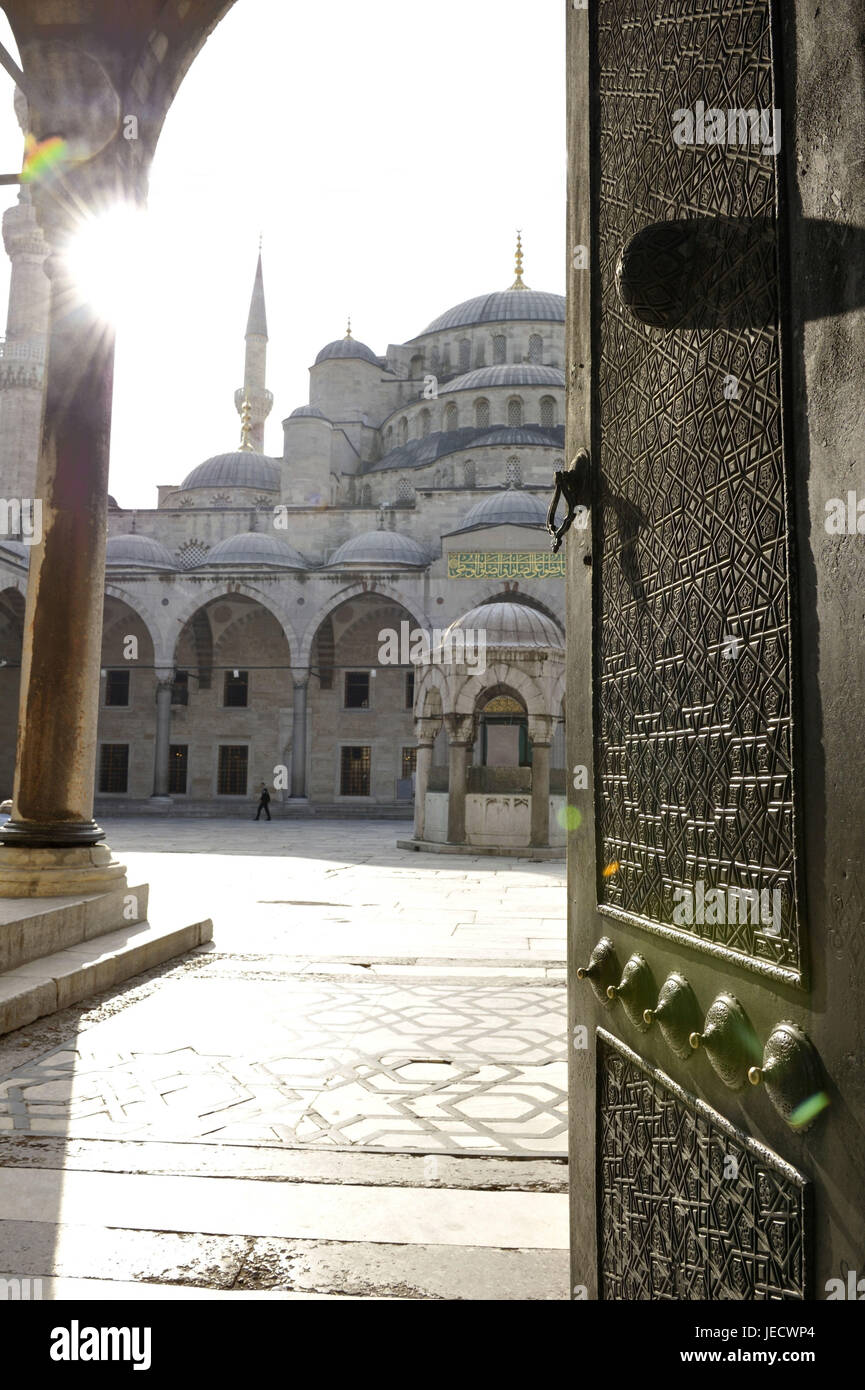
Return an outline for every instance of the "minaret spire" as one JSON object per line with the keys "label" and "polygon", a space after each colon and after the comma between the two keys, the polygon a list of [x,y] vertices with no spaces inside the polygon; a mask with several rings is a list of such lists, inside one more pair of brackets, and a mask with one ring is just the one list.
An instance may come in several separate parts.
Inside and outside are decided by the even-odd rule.
{"label": "minaret spire", "polygon": [[272,407],[272,396],[266,387],[266,360],[268,336],[262,266],[261,236],[245,336],[246,345],[245,352],[244,384],[235,394],[235,405],[241,417],[242,429],[241,448],[245,451],[264,452],[264,423]]}
{"label": "minaret spire", "polygon": [[523,264],[523,255],[521,237],[521,231],[518,229],[515,260],[516,279],[510,288],[513,290],[523,290],[528,289],[522,278]]}

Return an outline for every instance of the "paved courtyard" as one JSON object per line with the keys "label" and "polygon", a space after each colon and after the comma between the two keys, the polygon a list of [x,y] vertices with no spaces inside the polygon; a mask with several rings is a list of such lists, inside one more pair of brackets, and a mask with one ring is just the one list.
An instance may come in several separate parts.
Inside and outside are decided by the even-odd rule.
{"label": "paved courtyard", "polygon": [[567,1293],[565,974],[565,864],[484,857],[426,856],[395,848],[408,826],[379,822],[126,819],[106,824],[110,844],[127,865],[129,884],[151,883],[150,920],[214,918],[214,942],[128,984],[0,1040],[0,1273],[42,1277],[53,1296],[362,1297],[411,1298],[565,1298]]}

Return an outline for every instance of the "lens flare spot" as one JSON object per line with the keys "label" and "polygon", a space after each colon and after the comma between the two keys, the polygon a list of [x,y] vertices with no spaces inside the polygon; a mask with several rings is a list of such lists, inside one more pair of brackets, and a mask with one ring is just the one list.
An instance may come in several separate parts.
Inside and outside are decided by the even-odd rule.
{"label": "lens flare spot", "polygon": [[801,1127],[808,1124],[831,1103],[825,1092],[819,1092],[809,1097],[793,1110],[790,1115],[790,1123],[795,1127]]}
{"label": "lens flare spot", "polygon": [[44,180],[66,162],[68,154],[68,143],[59,136],[53,136],[42,142],[37,141],[33,134],[27,134],[25,141],[25,148],[21,179],[22,183],[35,183]]}
{"label": "lens flare spot", "polygon": [[574,830],[578,829],[582,822],[582,814],[576,807],[565,805],[558,810],[557,815],[557,819],[559,826],[566,830]]}
{"label": "lens flare spot", "polygon": [[605,879],[613,876],[619,871],[620,867],[619,861],[614,861],[604,867],[602,872]]}

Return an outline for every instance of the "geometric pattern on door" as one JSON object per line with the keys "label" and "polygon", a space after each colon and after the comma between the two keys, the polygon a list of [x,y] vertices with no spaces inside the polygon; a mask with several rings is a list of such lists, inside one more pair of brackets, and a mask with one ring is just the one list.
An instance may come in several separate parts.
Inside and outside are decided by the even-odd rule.
{"label": "geometric pattern on door", "polygon": [[[789,487],[784,464],[775,161],[761,146],[720,144],[675,145],[674,114],[703,100],[707,108],[775,111],[770,0],[741,0],[734,7],[711,0],[597,0],[594,6],[598,72],[596,260],[600,289],[597,383],[598,457],[595,636],[598,899],[600,910],[777,977],[799,982],[801,975],[794,788]],[[696,305],[686,325],[669,332],[637,320],[619,298],[615,273],[620,252],[636,234],[661,223],[722,218],[728,227],[769,229],[758,248],[731,233],[712,268],[712,285],[735,284],[737,274],[755,289],[740,296],[738,328]],[[685,898],[731,889],[744,894],[732,913],[715,893],[702,922],[673,915]],[[753,896],[765,890],[761,915]]]}
{"label": "geometric pattern on door", "polygon": [[599,1297],[609,1300],[801,1300],[807,1298],[810,1185],[804,1177],[772,1151],[756,1142],[603,1030],[598,1028],[597,1125]]}

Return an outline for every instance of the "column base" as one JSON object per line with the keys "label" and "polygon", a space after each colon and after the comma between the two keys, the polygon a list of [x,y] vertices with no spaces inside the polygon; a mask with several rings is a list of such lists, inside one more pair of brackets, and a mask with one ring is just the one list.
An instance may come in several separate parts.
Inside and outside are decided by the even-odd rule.
{"label": "column base", "polygon": [[38,898],[70,896],[100,892],[127,887],[126,868],[113,858],[112,852],[105,844],[86,847],[68,848],[36,848],[9,846],[0,846],[0,898]]}
{"label": "column base", "polygon": [[46,848],[85,847],[95,845],[104,840],[106,834],[94,820],[77,822],[41,823],[11,818],[0,829],[0,844],[7,844],[29,848]]}

